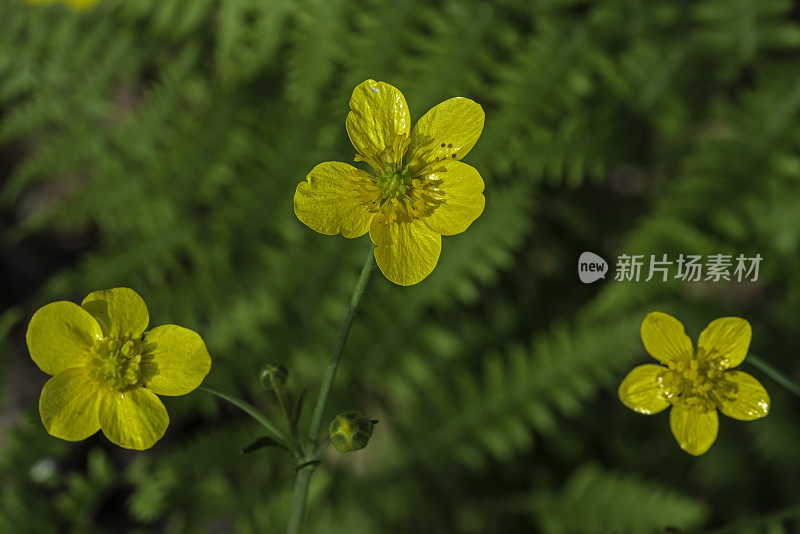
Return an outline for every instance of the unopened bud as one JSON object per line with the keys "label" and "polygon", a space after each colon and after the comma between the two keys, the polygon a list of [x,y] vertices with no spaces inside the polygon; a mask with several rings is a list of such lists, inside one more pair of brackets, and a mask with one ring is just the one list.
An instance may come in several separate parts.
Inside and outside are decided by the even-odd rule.
{"label": "unopened bud", "polygon": [[259,376],[262,386],[269,390],[279,390],[284,388],[288,377],[288,370],[284,365],[278,364],[266,364],[260,371]]}
{"label": "unopened bud", "polygon": [[373,432],[374,423],[359,411],[349,411],[338,415],[331,423],[329,429],[332,445],[341,452],[349,452],[362,449],[367,446],[369,440]]}

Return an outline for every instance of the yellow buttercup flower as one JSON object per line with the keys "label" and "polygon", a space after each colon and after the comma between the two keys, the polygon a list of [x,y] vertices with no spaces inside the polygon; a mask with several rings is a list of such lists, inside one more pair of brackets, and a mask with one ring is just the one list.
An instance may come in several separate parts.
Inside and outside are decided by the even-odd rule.
{"label": "yellow buttercup flower", "polygon": [[770,404],[769,396],[759,381],[747,373],[733,369],[745,359],[751,339],[751,325],[743,318],[725,317],[712,321],[701,334],[695,350],[680,321],[671,316],[660,312],[652,312],[646,316],[641,327],[642,341],[648,353],[665,365],[647,364],[636,367],[628,374],[619,387],[619,397],[626,406],[642,414],[655,414],[671,406],[670,425],[672,432],[681,448],[692,455],[700,455],[706,452],[715,440],[718,432],[718,410],[732,418],[745,421],[753,420],[767,415]]}
{"label": "yellow buttercup flower", "polygon": [[44,386],[40,396],[39,411],[46,430],[53,436],[70,441],[85,439],[101,429],[108,439],[121,447],[140,450],[149,448],[163,436],[169,421],[166,409],[156,394],[170,396],[183,395],[198,387],[210,370],[211,361],[203,340],[194,331],[175,325],[158,326],[145,334],[150,318],[143,299],[133,290],[124,287],[89,293],[80,306],[64,301],[54,302],[39,309],[30,320],[26,338],[31,357],[41,370],[53,376]]}
{"label": "yellow buttercup flower", "polygon": [[356,238],[368,232],[375,246],[375,260],[388,280],[401,285],[411,285],[419,282],[431,273],[438,261],[441,249],[441,236],[462,233],[482,213],[485,204],[483,179],[475,168],[460,161],[476,143],[483,129],[484,114],[480,105],[468,98],[452,98],[433,107],[412,128],[409,112],[403,93],[391,85],[369,79],[357,86],[352,95],[345,128],[357,153],[355,160],[367,162],[374,169],[371,174],[344,163],[328,162],[317,165],[297,187],[294,199],[294,209],[299,220],[317,232],[328,235],[341,234],[348,238]]}

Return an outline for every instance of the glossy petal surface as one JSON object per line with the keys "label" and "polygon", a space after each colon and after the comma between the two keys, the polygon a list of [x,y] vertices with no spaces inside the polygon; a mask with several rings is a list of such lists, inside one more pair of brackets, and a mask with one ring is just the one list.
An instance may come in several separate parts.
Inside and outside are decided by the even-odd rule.
{"label": "glossy petal surface", "polygon": [[651,312],[645,318],[641,326],[641,335],[644,346],[648,353],[656,359],[665,364],[691,358],[693,354],[693,346],[691,340],[686,334],[683,326],[676,318],[661,312]]}
{"label": "glossy petal surface", "polygon": [[294,199],[295,213],[299,220],[315,231],[328,235],[341,234],[348,238],[359,237],[367,232],[374,214],[369,208],[373,201],[377,199],[378,193],[369,174],[348,164],[336,162],[326,162],[316,166],[297,187]]}
{"label": "glossy petal surface", "polygon": [[723,373],[723,379],[729,386],[732,391],[728,393],[716,396],[719,409],[728,417],[744,421],[748,421],[767,416],[770,405],[770,399],[768,393],[760,382],[749,374],[741,371],[731,370]]}
{"label": "glossy petal surface", "polygon": [[99,415],[100,396],[87,368],[83,366],[64,370],[48,380],[41,392],[39,403],[40,416],[48,433],[58,438],[70,441],[76,441],[84,439],[95,433],[100,428]]}
{"label": "glossy petal surface", "polygon": [[147,308],[142,298],[133,289],[121,287],[111,289],[92,292],[85,298],[81,305],[85,309],[93,316],[102,327],[104,335],[114,338],[139,338],[146,329],[149,323],[149,316]]}
{"label": "glossy petal surface", "polygon": [[375,253],[376,262],[384,275],[391,281],[397,284],[406,286],[418,283],[430,274],[436,265],[441,251],[441,235],[433,231],[419,219],[391,220],[376,217],[373,221],[370,230],[370,237],[377,246]]}
{"label": "glossy petal surface", "polygon": [[160,395],[182,395],[188,393],[198,387],[210,370],[211,364],[210,356],[202,339],[196,332],[176,325],[166,325],[151,329],[146,338],[147,347],[151,347],[153,358],[152,362],[155,366],[155,374],[147,383],[147,388]]}
{"label": "glossy petal surface", "polygon": [[100,406],[100,424],[103,432],[110,441],[124,448],[139,450],[148,449],[163,436],[170,420],[163,404],[154,393],[141,386],[123,393],[109,392],[103,395]]}
{"label": "glossy petal surface", "polygon": [[717,438],[719,421],[716,409],[707,409],[701,404],[676,403],[670,411],[670,427],[675,438],[682,449],[690,454],[697,456],[706,452]]}
{"label": "glossy petal surface", "polygon": [[648,415],[660,412],[667,408],[670,404],[662,395],[658,376],[666,370],[663,366],[652,364],[646,364],[635,367],[622,382],[618,392],[620,400],[629,408],[637,412]]}
{"label": "glossy petal surface", "polygon": [[39,309],[33,316],[27,329],[26,340],[31,357],[38,367],[46,373],[54,375],[64,370],[83,365],[89,356],[89,351],[94,343],[102,334],[101,327],[89,313],[79,306],[71,302],[59,301],[47,305]]}
{"label": "glossy petal surface", "polygon": [[360,84],[354,89],[349,104],[351,110],[346,119],[346,129],[354,148],[361,154],[368,157],[382,153],[388,148],[392,146],[398,136],[403,135],[408,136],[410,131],[410,117],[408,107],[404,96],[398,89],[387,83],[368,79]]}
{"label": "glossy petal surface", "polygon": [[423,180],[429,183],[436,183],[437,199],[433,204],[432,214],[423,218],[428,227],[437,233],[444,235],[453,235],[465,231],[469,226],[483,211],[485,204],[485,199],[483,194],[484,182],[476,169],[465,163],[458,161],[448,161],[432,166],[432,170]]}
{"label": "glossy petal surface", "polygon": [[485,116],[481,106],[468,98],[456,97],[447,100],[433,107],[415,124],[411,134],[408,159],[413,162],[430,162],[438,160],[461,159],[470,151],[477,142],[483,129]]}
{"label": "glossy petal surface", "polygon": [[724,317],[712,321],[701,334],[698,341],[698,350],[702,350],[706,358],[723,358],[723,368],[735,368],[744,360],[750,345],[752,330],[749,322],[744,319],[736,317]]}

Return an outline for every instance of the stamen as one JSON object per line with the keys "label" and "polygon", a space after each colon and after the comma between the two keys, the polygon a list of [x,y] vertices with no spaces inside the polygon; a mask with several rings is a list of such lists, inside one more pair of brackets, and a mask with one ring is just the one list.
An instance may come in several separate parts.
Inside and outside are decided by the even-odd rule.
{"label": "stamen", "polygon": [[96,383],[103,388],[118,392],[123,392],[143,384],[147,379],[145,371],[148,363],[152,356],[145,354],[145,344],[140,340],[109,338],[102,338],[95,343],[92,349],[92,375]]}
{"label": "stamen", "polygon": [[729,395],[729,385],[726,380],[721,379],[723,368],[721,368],[719,359],[705,359],[703,353],[699,352],[692,355],[692,359],[675,362],[668,362],[667,367],[659,377],[658,382],[664,398],[674,404],[681,403],[692,405],[701,405],[709,409],[715,408],[717,398]]}

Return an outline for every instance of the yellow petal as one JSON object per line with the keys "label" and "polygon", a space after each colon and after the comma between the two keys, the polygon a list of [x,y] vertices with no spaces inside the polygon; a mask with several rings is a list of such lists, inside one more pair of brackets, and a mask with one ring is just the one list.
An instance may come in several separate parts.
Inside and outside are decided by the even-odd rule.
{"label": "yellow petal", "polygon": [[654,414],[662,411],[671,404],[662,396],[662,388],[660,382],[661,374],[668,369],[662,366],[653,364],[646,364],[635,367],[625,378],[620,385],[618,392],[620,400],[630,409],[643,414]]}
{"label": "yellow petal", "polygon": [[698,352],[702,351],[708,358],[716,358],[720,357],[723,359],[722,366],[726,368],[732,368],[737,366],[744,360],[749,348],[752,332],[749,322],[744,319],[736,317],[724,317],[712,321],[700,335],[698,342]]}
{"label": "yellow petal", "polygon": [[103,432],[110,441],[124,448],[139,450],[148,449],[163,436],[169,423],[169,419],[166,409],[161,401],[154,393],[143,387],[139,387],[122,393],[114,392],[108,392],[102,396],[100,407],[100,422]]}
{"label": "yellow petal", "polygon": [[431,214],[424,217],[424,221],[434,232],[445,235],[453,235],[465,231],[469,226],[483,211],[485,204],[483,180],[477,170],[471,166],[459,161],[448,161],[433,166],[431,172],[421,180],[431,188],[435,189],[431,192],[435,194],[431,202],[433,208]]}
{"label": "yellow petal", "polygon": [[667,314],[659,312],[651,312],[645,318],[641,327],[641,335],[644,346],[648,353],[656,359],[665,364],[672,362],[691,358],[693,354],[692,342],[685,333],[683,325],[675,318]]}
{"label": "yellow petal", "polygon": [[333,162],[326,162],[316,166],[297,187],[294,199],[294,209],[299,220],[317,232],[328,235],[341,234],[348,238],[358,237],[366,233],[374,214],[369,208],[378,198],[377,188],[369,174],[345,163]]}
{"label": "yellow petal", "polygon": [[430,274],[438,261],[441,249],[441,236],[427,227],[420,219],[410,219],[406,217],[390,220],[383,215],[374,219],[370,228],[370,237],[377,246],[375,253],[376,262],[386,278],[397,284],[405,286],[418,283]]}
{"label": "yellow petal", "polygon": [[740,371],[733,370],[722,373],[722,389],[721,394],[715,395],[719,409],[724,414],[732,418],[745,421],[757,419],[767,415],[770,407],[770,398],[762,384],[755,378],[747,373]]}
{"label": "yellow petal", "polygon": [[147,388],[160,395],[182,395],[188,393],[198,387],[210,370],[211,362],[210,356],[202,339],[196,332],[176,325],[163,325],[151,330],[146,337],[148,352],[152,354],[153,358],[151,363],[155,365],[154,376],[147,381]]}
{"label": "yellow petal", "polygon": [[460,160],[470,151],[477,142],[483,129],[485,116],[481,106],[468,98],[456,97],[445,101],[433,107],[416,123],[412,131],[408,159],[413,164],[426,163],[438,160],[453,159]]}
{"label": "yellow petal", "polygon": [[[368,79],[360,84],[354,89],[349,104],[351,110],[346,119],[346,128],[350,139],[356,150],[374,166],[373,160],[387,150],[397,149],[396,145],[398,137],[402,135],[408,138],[410,127],[410,117],[408,107],[404,96],[398,89],[387,83]],[[395,159],[399,154],[394,154]]]}
{"label": "yellow petal", "polygon": [[149,322],[149,316],[147,308],[142,298],[132,289],[122,287],[113,289],[91,292],[80,305],[85,309],[99,322],[105,335],[114,338],[139,338],[146,329]]}
{"label": "yellow petal", "polygon": [[27,345],[32,359],[41,370],[53,376],[63,370],[83,365],[93,344],[102,334],[101,327],[89,313],[79,306],[71,302],[59,301],[47,305],[39,309],[33,316],[28,327],[26,337]]}
{"label": "yellow petal", "polygon": [[688,453],[696,456],[705,453],[716,439],[718,432],[718,416],[715,408],[709,409],[702,404],[689,404],[682,401],[674,405],[670,413],[670,426],[673,434],[681,448]]}
{"label": "yellow petal", "polygon": [[100,395],[86,367],[77,367],[61,371],[47,381],[42,390],[39,402],[39,409],[41,418],[48,433],[56,437],[70,441],[77,441],[89,437],[100,429],[99,415]]}

